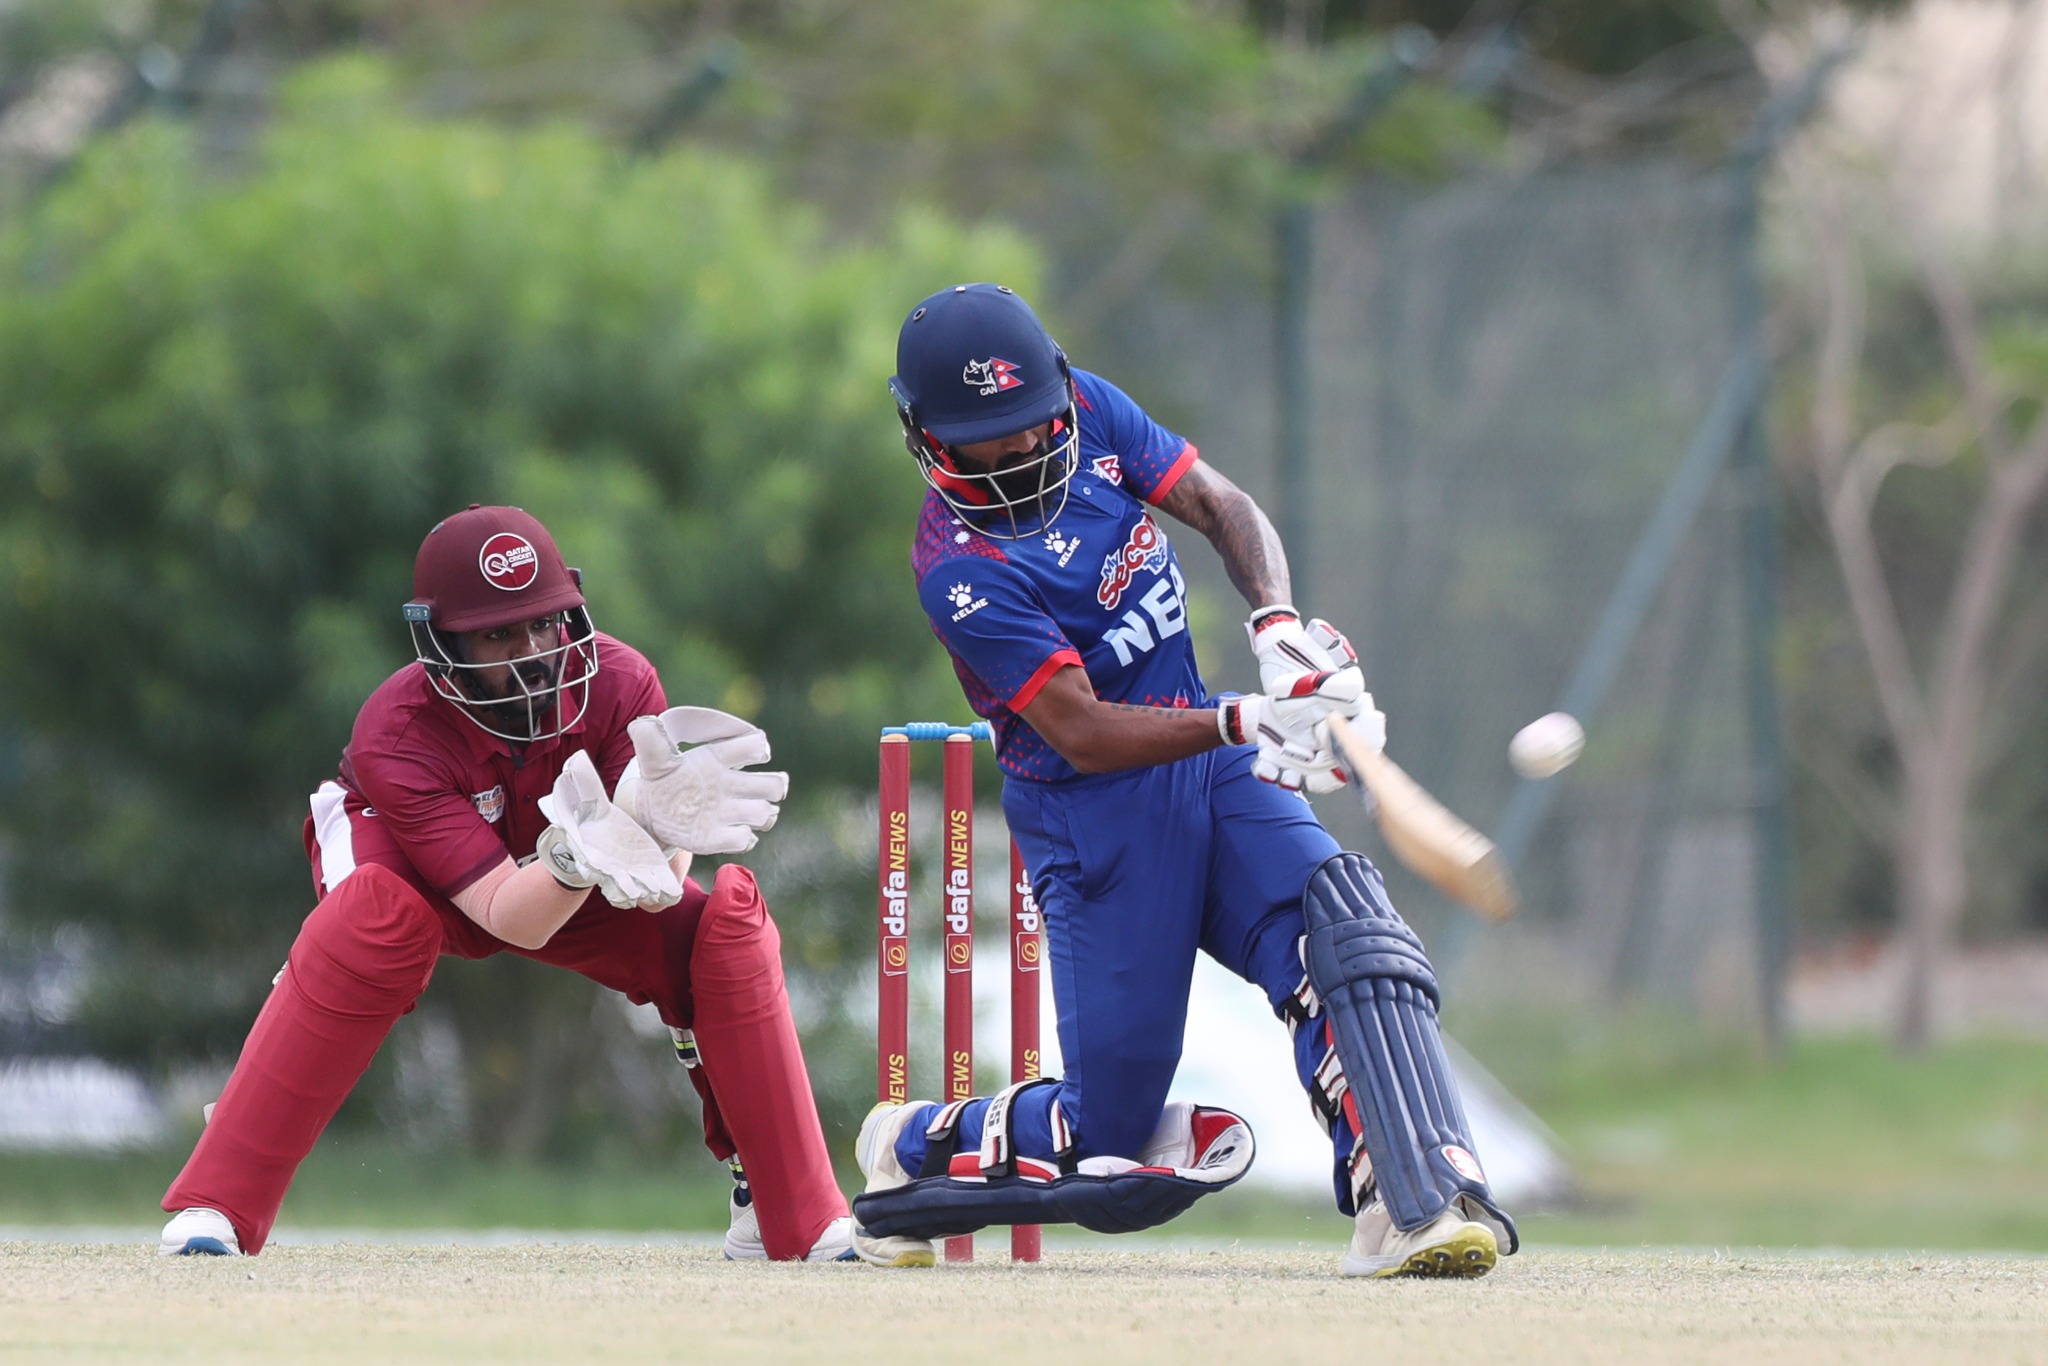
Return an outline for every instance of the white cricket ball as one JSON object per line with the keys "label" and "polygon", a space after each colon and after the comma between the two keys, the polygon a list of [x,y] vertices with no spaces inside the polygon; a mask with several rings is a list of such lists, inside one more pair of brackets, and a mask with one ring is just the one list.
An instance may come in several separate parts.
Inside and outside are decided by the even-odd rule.
{"label": "white cricket ball", "polygon": [[1538,718],[1518,731],[1509,745],[1509,757],[1514,770],[1525,778],[1537,779],[1552,776],[1572,764],[1580,756],[1585,740],[1583,728],[1575,718],[1565,712],[1554,712]]}

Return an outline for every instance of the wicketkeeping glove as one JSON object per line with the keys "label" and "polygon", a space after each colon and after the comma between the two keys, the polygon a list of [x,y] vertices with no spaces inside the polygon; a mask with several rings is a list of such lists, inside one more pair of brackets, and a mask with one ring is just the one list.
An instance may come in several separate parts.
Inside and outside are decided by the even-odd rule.
{"label": "wicketkeeping glove", "polygon": [[770,758],[770,745],[762,729],[727,713],[700,707],[673,707],[658,716],[637,717],[628,727],[637,753],[620,780],[613,800],[665,849],[700,854],[744,852],[756,844],[759,832],[773,827],[789,787],[787,773],[743,771]]}
{"label": "wicketkeeping glove", "polygon": [[579,751],[569,758],[551,793],[539,799],[539,808],[550,823],[537,842],[536,855],[547,863],[557,880],[570,887],[598,887],[608,902],[619,907],[658,910],[680,901],[682,889],[666,857],[650,835],[606,796],[601,780],[587,752]]}

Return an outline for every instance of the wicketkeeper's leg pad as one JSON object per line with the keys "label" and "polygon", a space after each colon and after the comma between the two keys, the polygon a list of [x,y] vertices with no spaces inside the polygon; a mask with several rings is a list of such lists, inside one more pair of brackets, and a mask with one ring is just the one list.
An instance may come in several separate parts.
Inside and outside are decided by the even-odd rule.
{"label": "wicketkeeper's leg pad", "polygon": [[689,963],[694,1019],[677,1040],[678,1053],[705,1102],[708,1140],[736,1151],[743,1160],[768,1257],[780,1260],[804,1258],[834,1220],[848,1213],[828,1156],[796,1027],[792,1019],[781,962],[779,932],[751,874],[739,864],[722,865],[698,923]]}
{"label": "wicketkeeper's leg pad", "polygon": [[364,863],[324,897],[304,922],[192,1155],[162,1201],[166,1212],[197,1206],[218,1209],[234,1223],[243,1252],[254,1255],[263,1248],[293,1176],[398,1019],[410,1009],[429,981],[444,941],[440,918],[418,891],[385,866]]}
{"label": "wicketkeeper's leg pad", "polygon": [[1153,1227],[1177,1217],[1202,1197],[1240,1180],[1253,1162],[1256,1147],[1248,1123],[1229,1111],[1182,1102],[1169,1105],[1140,1158],[1094,1157],[1075,1161],[1073,1141],[1055,1102],[1051,1118],[1058,1151],[1051,1161],[1017,1155],[1009,1133],[1010,1105],[1025,1087],[1053,1084],[1050,1079],[1015,1084],[992,1099],[984,1120],[979,1151],[959,1151],[958,1120],[966,1101],[940,1108],[927,1130],[927,1158],[917,1177],[899,1187],[857,1195],[853,1204],[856,1219],[869,1236],[935,1239],[968,1234],[991,1225],[1073,1223],[1099,1233],[1125,1233]]}
{"label": "wicketkeeper's leg pad", "polygon": [[1317,1075],[1331,1118],[1342,1116],[1362,1138],[1352,1164],[1352,1201],[1360,1206],[1377,1193],[1399,1230],[1422,1227],[1463,1196],[1497,1222],[1504,1251],[1513,1252],[1518,1241],[1513,1223],[1495,1202],[1476,1157],[1438,1028],[1438,981],[1419,940],[1387,901],[1378,871],[1360,854],[1345,851],[1325,861],[1310,878],[1304,897],[1306,974],[1316,1000],[1304,1003],[1310,1016],[1320,1016],[1330,1053]]}

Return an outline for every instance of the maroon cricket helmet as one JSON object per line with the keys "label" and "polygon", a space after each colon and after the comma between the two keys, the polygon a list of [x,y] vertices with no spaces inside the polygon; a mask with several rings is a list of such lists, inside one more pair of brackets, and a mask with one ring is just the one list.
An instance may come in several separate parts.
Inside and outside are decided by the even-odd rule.
{"label": "maroon cricket helmet", "polygon": [[[518,743],[552,738],[574,726],[588,707],[590,682],[598,672],[594,633],[577,572],[567,567],[551,535],[537,519],[518,507],[473,505],[435,525],[422,543],[415,562],[413,597],[403,608],[419,662],[425,666],[435,691],[489,734]],[[456,636],[559,616],[556,646],[520,660],[516,667],[470,662]],[[511,691],[486,692],[485,676],[507,680]]]}
{"label": "maroon cricket helmet", "polygon": [[453,633],[486,629],[541,617],[586,604],[576,576],[568,569],[550,533],[537,519],[518,507],[473,505],[435,525],[422,543],[414,566],[413,601],[428,608],[428,622],[437,629]]}

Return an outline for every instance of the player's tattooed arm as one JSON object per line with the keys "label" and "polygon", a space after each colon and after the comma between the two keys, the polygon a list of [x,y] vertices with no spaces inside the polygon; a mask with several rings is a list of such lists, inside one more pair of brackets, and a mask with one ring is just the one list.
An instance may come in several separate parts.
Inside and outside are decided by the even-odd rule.
{"label": "player's tattooed arm", "polygon": [[1101,773],[1168,763],[1216,748],[1221,743],[1216,710],[1152,707],[1105,702],[1097,697],[1084,669],[1074,665],[1058,669],[1022,711],[1022,718],[1080,773]]}
{"label": "player's tattooed arm", "polygon": [[1197,459],[1159,502],[1161,509],[1204,535],[1216,549],[1234,586],[1252,606],[1291,600],[1289,569],[1278,531],[1254,500],[1225,476]]}

